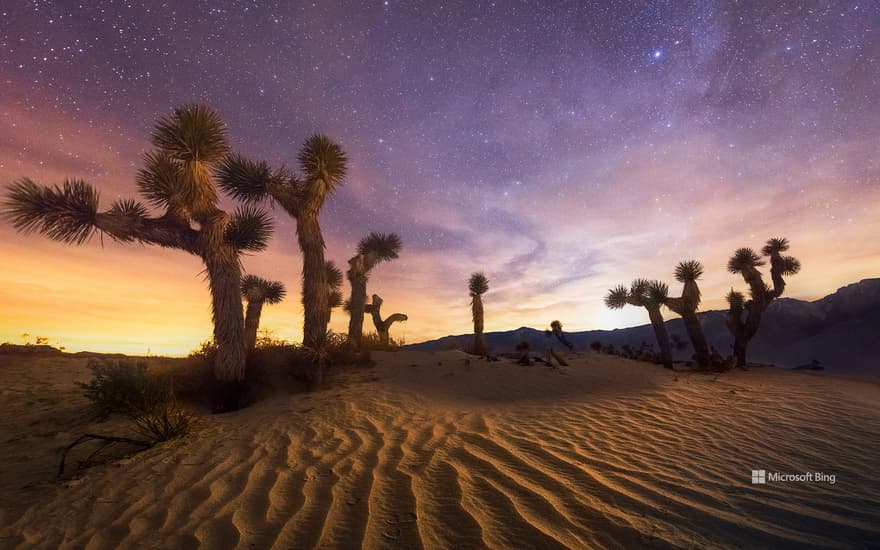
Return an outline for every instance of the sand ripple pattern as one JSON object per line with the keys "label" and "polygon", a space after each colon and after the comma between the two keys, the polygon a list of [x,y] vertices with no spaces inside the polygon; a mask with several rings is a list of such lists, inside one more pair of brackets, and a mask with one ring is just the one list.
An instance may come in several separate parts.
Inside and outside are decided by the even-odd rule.
{"label": "sand ripple pattern", "polygon": [[[860,548],[880,543],[880,386],[765,369],[719,377],[676,375],[651,366],[585,356],[566,371],[536,370],[526,372],[514,365],[465,365],[456,353],[386,357],[370,372],[344,375],[336,388],[308,395],[278,396],[244,411],[211,419],[209,428],[182,444],[154,448],[123,463],[94,469],[75,487],[60,487],[41,504],[30,508],[6,531],[0,546],[11,548],[452,548],[769,548]],[[751,485],[751,469],[787,472],[821,471],[837,475],[835,485],[802,483]],[[628,385],[613,382],[621,377],[638,381]]]}

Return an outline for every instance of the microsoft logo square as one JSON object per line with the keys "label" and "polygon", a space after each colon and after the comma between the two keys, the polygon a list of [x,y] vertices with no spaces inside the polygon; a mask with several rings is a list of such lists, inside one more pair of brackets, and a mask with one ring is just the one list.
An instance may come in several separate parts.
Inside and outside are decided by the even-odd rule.
{"label": "microsoft logo square", "polygon": [[751,470],[752,476],[752,484],[766,484],[766,470],[760,469],[762,470]]}

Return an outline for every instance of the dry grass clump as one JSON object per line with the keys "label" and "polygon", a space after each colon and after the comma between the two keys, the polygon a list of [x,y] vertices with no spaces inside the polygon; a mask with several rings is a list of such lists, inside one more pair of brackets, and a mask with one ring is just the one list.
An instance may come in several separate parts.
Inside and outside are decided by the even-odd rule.
{"label": "dry grass clump", "polygon": [[362,348],[366,350],[381,351],[398,351],[401,347],[405,345],[405,339],[401,337],[400,338],[390,337],[387,345],[382,344],[380,337],[376,332],[370,332],[362,336]]}

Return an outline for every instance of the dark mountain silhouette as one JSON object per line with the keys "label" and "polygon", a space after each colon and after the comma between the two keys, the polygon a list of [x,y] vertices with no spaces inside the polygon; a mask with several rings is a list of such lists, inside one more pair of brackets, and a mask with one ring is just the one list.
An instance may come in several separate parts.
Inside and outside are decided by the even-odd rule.
{"label": "dark mountain silhouette", "polygon": [[[824,368],[824,372],[880,380],[880,277],[848,285],[821,299],[811,302],[788,298],[777,299],[769,307],[763,318],[760,329],[749,349],[750,362],[770,363],[786,367],[797,367],[818,361]],[[624,329],[565,332],[577,351],[587,349],[592,341],[598,341],[605,345],[612,344],[619,349],[623,345],[638,347],[644,342],[656,346],[652,327],[648,324]],[[517,343],[524,341],[534,350],[543,350],[547,345],[556,344],[541,330],[523,327],[510,331],[485,333],[486,341],[490,353],[512,352]],[[712,310],[698,314],[709,344],[726,356],[731,354],[733,339],[725,325],[726,310]],[[474,336],[465,334],[444,337],[436,340],[409,345],[407,349],[424,350],[465,349]],[[688,360],[693,353],[681,319],[675,318],[666,322],[670,336],[677,335],[688,345],[684,350],[672,350],[676,360]]]}

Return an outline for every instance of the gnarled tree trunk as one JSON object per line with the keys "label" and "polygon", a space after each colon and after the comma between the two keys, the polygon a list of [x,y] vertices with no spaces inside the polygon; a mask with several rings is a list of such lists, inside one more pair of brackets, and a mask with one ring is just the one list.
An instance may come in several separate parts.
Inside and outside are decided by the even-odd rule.
{"label": "gnarled tree trunk", "polygon": [[348,330],[349,342],[355,347],[360,348],[362,340],[364,315],[367,296],[367,278],[365,272],[365,257],[361,254],[359,254],[349,260],[350,268],[346,274],[351,286],[351,294],[349,306],[349,310],[350,318]]}
{"label": "gnarled tree trunk", "polygon": [[487,351],[483,334],[484,326],[484,310],[481,298],[479,295],[474,295],[472,299],[472,312],[474,327],[474,336],[473,353],[477,355],[487,355]]}
{"label": "gnarled tree trunk", "polygon": [[695,312],[685,312],[681,316],[686,330],[694,348],[697,365],[702,368],[707,368],[710,363],[710,357],[709,348],[701,324]]}
{"label": "gnarled tree trunk", "polygon": [[[324,250],[325,246],[318,221],[318,210],[313,211],[306,211],[297,216],[297,235],[303,255],[303,277],[302,300],[304,308],[304,334],[303,341],[304,345],[312,347],[321,347],[325,342],[330,309],[327,295],[326,268],[324,257]],[[322,372],[315,373],[319,379],[323,376]]]}
{"label": "gnarled tree trunk", "polygon": [[246,350],[251,351],[255,349],[257,335],[263,303],[260,301],[248,301],[245,317],[245,336]]}
{"label": "gnarled tree trunk", "polygon": [[383,302],[380,296],[374,294],[372,297],[372,303],[365,306],[365,311],[371,315],[380,340],[380,346],[388,348],[390,341],[390,327],[396,322],[400,322],[408,320],[407,315],[400,313],[395,313],[391,315],[386,319],[381,319],[381,306]]}
{"label": "gnarled tree trunk", "polygon": [[226,243],[224,234],[228,216],[224,213],[218,212],[204,222],[201,234],[202,242],[202,258],[205,264],[212,298],[213,333],[216,350],[214,371],[218,384],[218,393],[215,397],[214,409],[218,412],[234,410],[240,407],[245,388],[246,353],[244,335],[244,323],[240,295],[241,274],[237,251]]}
{"label": "gnarled tree trunk", "polygon": [[662,362],[665,368],[673,369],[671,349],[668,335],[664,321],[659,307],[645,307],[648,311],[650,320],[660,349]]}

